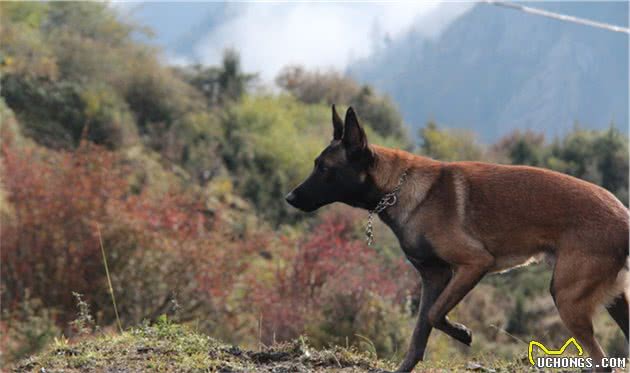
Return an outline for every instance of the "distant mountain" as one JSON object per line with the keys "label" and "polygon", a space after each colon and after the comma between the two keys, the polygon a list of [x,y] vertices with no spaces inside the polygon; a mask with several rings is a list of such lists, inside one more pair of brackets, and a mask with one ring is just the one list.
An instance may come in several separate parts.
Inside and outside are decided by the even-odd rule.
{"label": "distant mountain", "polygon": [[[412,29],[406,35],[391,41],[372,56],[357,62],[348,68],[348,73],[359,80],[370,83],[391,95],[398,104],[414,131],[430,120],[452,127],[469,128],[480,134],[483,140],[492,141],[515,129],[531,129],[545,132],[549,135],[559,135],[573,127],[576,121],[587,128],[605,128],[613,121],[625,131],[628,125],[628,35],[568,23],[485,4],[478,4],[453,22],[437,37],[429,40]],[[628,27],[628,2],[575,2],[547,3],[537,2],[531,6]]]}

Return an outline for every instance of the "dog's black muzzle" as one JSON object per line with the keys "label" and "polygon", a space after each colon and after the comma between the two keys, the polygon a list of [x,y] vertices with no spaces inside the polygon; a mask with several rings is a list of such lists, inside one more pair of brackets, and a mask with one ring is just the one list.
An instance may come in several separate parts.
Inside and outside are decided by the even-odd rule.
{"label": "dog's black muzzle", "polygon": [[302,211],[307,212],[311,212],[316,210],[321,206],[319,205],[305,202],[309,199],[302,197],[297,189],[295,189],[287,194],[284,199],[292,206]]}

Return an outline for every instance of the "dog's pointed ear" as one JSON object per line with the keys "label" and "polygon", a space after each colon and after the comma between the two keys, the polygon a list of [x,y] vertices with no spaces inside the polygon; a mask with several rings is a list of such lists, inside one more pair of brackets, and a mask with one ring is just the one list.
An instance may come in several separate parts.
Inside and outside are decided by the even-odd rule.
{"label": "dog's pointed ear", "polygon": [[344,124],[337,112],[334,103],[332,106],[332,120],[334,132],[333,135],[333,139],[336,140],[341,140],[343,135],[344,128]]}
{"label": "dog's pointed ear", "polygon": [[360,124],[354,110],[351,106],[346,113],[345,122],[342,141],[349,155],[353,155],[361,153],[363,150],[367,149],[368,144],[366,135],[364,130]]}

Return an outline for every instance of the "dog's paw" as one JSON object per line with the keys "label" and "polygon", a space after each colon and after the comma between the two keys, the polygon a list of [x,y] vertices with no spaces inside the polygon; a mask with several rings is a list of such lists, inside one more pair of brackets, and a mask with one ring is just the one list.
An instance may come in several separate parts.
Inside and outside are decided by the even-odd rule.
{"label": "dog's paw", "polygon": [[470,330],[465,326],[461,324],[455,323],[453,325],[454,328],[452,336],[457,340],[464,344],[468,346],[471,346],[472,340],[472,334]]}
{"label": "dog's paw", "polygon": [[409,360],[405,359],[400,365],[393,373],[407,373],[412,372],[417,363],[417,359],[415,362],[413,360]]}

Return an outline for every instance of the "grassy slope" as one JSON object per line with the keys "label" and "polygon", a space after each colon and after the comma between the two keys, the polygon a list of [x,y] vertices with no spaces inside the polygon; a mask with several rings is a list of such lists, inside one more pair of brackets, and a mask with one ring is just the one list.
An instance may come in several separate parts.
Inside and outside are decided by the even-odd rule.
{"label": "grassy slope", "polygon": [[[15,372],[136,372],[151,371],[174,372],[269,372],[278,373],[301,372],[382,372],[396,368],[393,362],[375,359],[371,355],[340,347],[323,350],[312,349],[302,340],[277,345],[257,351],[249,351],[233,346],[226,345],[213,339],[190,330],[184,326],[165,322],[152,326],[145,326],[127,331],[121,334],[104,334],[94,337],[89,337],[72,344],[65,340],[56,340],[47,351],[22,361],[13,368]],[[434,363],[420,363],[415,372],[470,371],[489,372],[498,371],[509,372],[528,371],[527,366],[517,362],[506,362],[499,365],[494,361],[494,370],[470,363],[442,361]]]}
{"label": "grassy slope", "polygon": [[326,371],[365,372],[392,368],[391,364],[373,359],[367,355],[349,349],[339,348],[317,351],[310,348],[300,339],[290,343],[281,344],[258,351],[246,351],[234,346],[225,345],[213,339],[190,330],[186,327],[166,322],[134,329],[120,334],[94,336],[70,345],[66,340],[57,340],[47,351],[20,362],[13,370],[39,372],[44,368],[48,372],[62,371],[67,372],[113,372],[159,371],[170,372],[241,372],[322,372]]}

